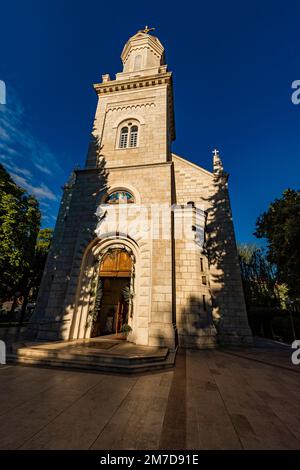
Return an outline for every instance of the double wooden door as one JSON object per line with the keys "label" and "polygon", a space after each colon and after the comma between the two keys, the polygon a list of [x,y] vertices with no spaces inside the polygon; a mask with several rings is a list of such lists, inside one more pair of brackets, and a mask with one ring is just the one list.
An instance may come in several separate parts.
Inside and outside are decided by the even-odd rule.
{"label": "double wooden door", "polygon": [[122,325],[128,321],[128,304],[123,294],[123,289],[130,286],[132,267],[132,261],[130,256],[125,250],[114,250],[106,255],[100,264],[99,275],[102,282],[102,294],[101,305],[96,319],[93,324],[92,333],[92,337],[105,335],[122,332]]}

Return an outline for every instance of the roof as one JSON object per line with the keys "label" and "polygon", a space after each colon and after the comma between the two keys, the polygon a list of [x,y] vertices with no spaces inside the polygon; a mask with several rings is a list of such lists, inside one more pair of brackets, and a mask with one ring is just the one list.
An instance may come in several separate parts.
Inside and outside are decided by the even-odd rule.
{"label": "roof", "polygon": [[187,164],[211,177],[215,176],[214,175],[213,173],[207,170],[192,162],[174,153],[172,153],[172,157],[182,162],[183,163]]}

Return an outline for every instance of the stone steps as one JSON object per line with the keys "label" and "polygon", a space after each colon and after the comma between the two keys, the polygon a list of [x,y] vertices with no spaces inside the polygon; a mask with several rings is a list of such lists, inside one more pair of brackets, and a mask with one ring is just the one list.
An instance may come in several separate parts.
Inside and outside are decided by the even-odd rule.
{"label": "stone steps", "polygon": [[69,352],[56,349],[51,350],[35,347],[15,347],[7,357],[7,362],[25,365],[29,365],[53,367],[60,367],[69,369],[79,369],[99,371],[119,373],[131,373],[146,372],[170,368],[174,366],[176,355],[176,351],[170,351],[163,347],[157,354],[138,355],[129,353],[125,355],[104,353],[100,352],[96,354],[91,353],[85,354],[78,352]]}

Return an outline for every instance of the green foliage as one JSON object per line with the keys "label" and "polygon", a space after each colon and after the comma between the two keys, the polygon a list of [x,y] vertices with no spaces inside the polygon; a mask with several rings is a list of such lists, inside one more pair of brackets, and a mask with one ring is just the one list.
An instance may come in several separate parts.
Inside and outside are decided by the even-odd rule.
{"label": "green foliage", "polygon": [[36,299],[47,257],[50,247],[53,235],[53,229],[49,228],[45,228],[40,230],[39,230],[36,241],[34,256],[33,256],[30,268],[24,280],[27,286],[27,290],[31,290],[32,301]]}
{"label": "green foliage", "polygon": [[132,289],[129,285],[127,285],[122,288],[122,295],[125,302],[129,305],[133,302],[134,295],[135,295]]}
{"label": "green foliage", "polygon": [[25,190],[17,186],[1,164],[0,167],[0,299],[2,302],[13,297],[23,297],[23,303],[20,324],[23,321],[29,296],[33,302],[36,298],[46,259],[52,238],[52,229],[47,228],[40,230],[41,215],[37,200],[32,196],[27,194]]}
{"label": "green foliage", "polygon": [[[285,342],[290,343],[296,338],[300,338],[300,318],[293,316],[293,328],[291,321],[291,315],[287,312],[281,312],[281,315],[274,316],[271,322],[272,328],[273,336],[278,339]],[[295,332],[295,338],[294,335],[294,330]]]}
{"label": "green foliage", "polygon": [[295,310],[291,310],[288,293],[288,289],[286,284],[280,284],[278,281],[277,269],[268,259],[265,250],[253,245],[243,245],[238,247],[242,278],[248,315],[249,324],[252,330],[253,334],[288,342],[294,340],[292,323],[297,334],[300,333],[300,321]]}
{"label": "green foliage", "polygon": [[283,310],[287,308],[288,307],[289,299],[289,293],[288,286],[285,284],[278,284],[277,287],[277,291],[280,304],[280,308]]}
{"label": "green foliage", "polygon": [[287,285],[290,297],[296,299],[300,297],[300,191],[288,189],[283,194],[281,198],[271,203],[268,211],[264,213],[257,219],[255,235],[259,238],[266,238],[268,243],[268,251],[267,256],[270,263],[276,265],[278,282],[283,283]]}
{"label": "green foliage", "polygon": [[36,251],[43,254],[43,255],[47,255],[47,254],[49,250],[53,235],[53,229],[49,228],[45,228],[40,230],[37,237],[36,246]]}
{"label": "green foliage", "polygon": [[122,333],[125,333],[123,334],[128,335],[132,329],[130,325],[126,323],[124,323],[121,328]]}
{"label": "green foliage", "polygon": [[264,250],[254,245],[240,245],[238,249],[241,271],[247,309],[261,307],[274,308],[279,307],[280,301],[278,293],[277,284],[276,271],[274,267],[267,259]]}
{"label": "green foliage", "polygon": [[35,253],[35,247],[37,235],[39,229],[41,216],[39,209],[37,200],[32,196],[28,195],[25,190],[16,185],[11,178],[2,165],[0,165],[0,299],[4,300],[14,294],[19,287],[25,274],[30,268],[31,263]]}
{"label": "green foliage", "polygon": [[98,282],[96,290],[95,302],[92,314],[92,317],[93,321],[96,321],[98,314],[100,310],[102,301],[103,293],[103,281],[99,276],[98,278]]}

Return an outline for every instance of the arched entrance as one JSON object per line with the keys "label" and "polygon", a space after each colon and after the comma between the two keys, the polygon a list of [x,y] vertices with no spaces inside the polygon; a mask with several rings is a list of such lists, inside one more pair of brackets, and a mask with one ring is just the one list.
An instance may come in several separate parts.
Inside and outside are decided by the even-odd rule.
{"label": "arched entrance", "polygon": [[[76,294],[76,299],[72,317],[72,321],[68,335],[68,339],[74,339],[89,338],[96,335],[109,334],[105,330],[104,319],[101,327],[101,313],[100,309],[102,305],[103,293],[108,288],[117,283],[116,279],[126,280],[130,285],[129,294],[125,297],[129,300],[128,311],[128,324],[132,330],[128,337],[129,341],[135,342],[138,329],[137,326],[137,316],[135,312],[139,302],[139,288],[140,256],[139,248],[135,241],[119,236],[119,238],[111,237],[111,239],[108,234],[104,239],[95,239],[85,250],[81,265]],[[100,330],[92,329],[98,320],[100,323]],[[109,281],[109,285],[104,286],[105,279]],[[114,301],[109,304],[114,306],[119,304]],[[113,318],[112,327],[116,324]],[[116,257],[112,256],[115,251]],[[112,331],[115,335],[116,330]]]}
{"label": "arched entrance", "polygon": [[97,282],[96,295],[93,314],[93,321],[91,329],[91,337],[94,337],[113,334],[117,334],[127,329],[130,322],[132,288],[133,290],[133,259],[129,252],[123,248],[110,248],[101,258],[97,275]]}

